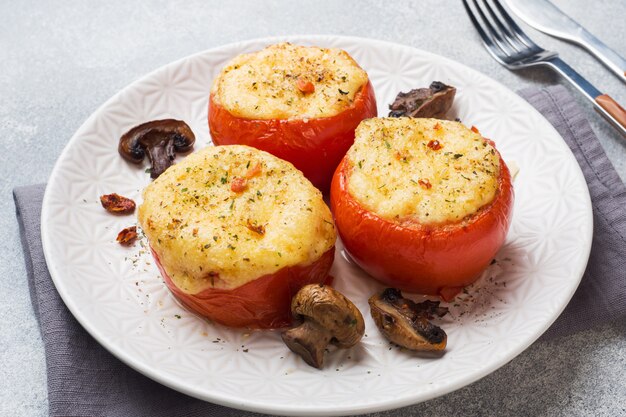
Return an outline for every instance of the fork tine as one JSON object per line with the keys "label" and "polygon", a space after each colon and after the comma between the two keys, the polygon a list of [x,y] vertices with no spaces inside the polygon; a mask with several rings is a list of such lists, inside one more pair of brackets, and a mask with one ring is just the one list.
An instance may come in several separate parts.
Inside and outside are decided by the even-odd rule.
{"label": "fork tine", "polygon": [[[491,17],[491,19],[498,27],[502,33],[503,37],[514,50],[521,52],[529,48],[528,46],[512,33],[502,20],[490,5],[488,0],[483,0],[484,7],[487,11]],[[497,4],[497,0],[493,1]]]}
{"label": "fork tine", "polygon": [[509,28],[511,28],[515,36],[528,47],[533,48],[541,49],[538,45],[529,38],[525,33],[515,22],[506,11],[501,4],[499,0],[493,0],[493,2],[497,8],[500,14],[505,20],[508,24]]}
{"label": "fork tine", "polygon": [[482,39],[485,46],[488,51],[496,60],[502,64],[505,64],[508,56],[507,52],[500,47],[494,41],[485,31],[482,26],[478,21],[474,13],[468,3],[468,0],[462,0],[467,13],[472,23],[475,27],[479,34]]}
{"label": "fork tine", "polygon": [[[507,55],[511,55],[517,52],[509,43],[504,40],[499,31],[486,16],[482,9],[479,5],[477,0],[473,0],[473,3],[484,24],[491,36],[495,42]],[[485,4],[486,0],[481,3]]]}

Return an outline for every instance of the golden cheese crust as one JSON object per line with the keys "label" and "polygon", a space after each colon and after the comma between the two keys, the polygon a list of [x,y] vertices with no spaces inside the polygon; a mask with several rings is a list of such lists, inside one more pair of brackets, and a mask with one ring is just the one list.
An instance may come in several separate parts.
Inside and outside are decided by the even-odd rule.
{"label": "golden cheese crust", "polygon": [[495,149],[478,134],[460,123],[435,119],[409,118],[376,118],[363,121],[356,130],[355,143],[346,155],[353,168],[348,179],[348,191],[364,207],[386,219],[400,223],[416,221],[425,225],[443,224],[461,221],[492,201],[496,194],[500,169],[500,159]]}
{"label": "golden cheese crust", "polygon": [[330,211],[324,202],[321,193],[291,164],[263,151],[240,145],[206,147],[169,168],[143,191],[143,201],[138,210],[139,222],[167,274],[182,291],[193,294],[208,288],[232,289],[288,266],[311,264],[335,244],[336,234]]}
{"label": "golden cheese crust", "polygon": [[215,80],[212,89],[213,100],[235,116],[251,119],[303,119],[334,116],[352,105],[355,95],[369,81],[366,72],[351,58],[349,54],[341,49],[297,46],[289,43],[282,43],[269,46],[258,52],[239,55],[227,64]]}

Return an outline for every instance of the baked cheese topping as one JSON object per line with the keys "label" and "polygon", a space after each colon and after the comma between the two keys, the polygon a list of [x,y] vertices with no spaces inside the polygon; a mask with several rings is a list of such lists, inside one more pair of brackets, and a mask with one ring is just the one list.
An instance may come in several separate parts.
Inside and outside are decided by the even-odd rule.
{"label": "baked cheese topping", "polygon": [[491,202],[496,194],[500,169],[499,154],[479,134],[456,122],[433,119],[393,118],[376,118],[362,121],[356,131],[355,143],[346,155],[353,168],[348,179],[348,192],[366,208],[384,218],[401,223],[417,221],[422,224],[442,224],[460,221]]}
{"label": "baked cheese topping", "polygon": [[234,115],[251,119],[303,119],[334,116],[352,105],[355,95],[369,81],[366,72],[351,58],[349,54],[341,49],[297,46],[287,43],[279,43],[254,53],[239,55],[227,64],[215,81],[212,88],[213,100]]}
{"label": "baked cheese topping", "polygon": [[193,294],[208,288],[232,289],[287,266],[311,264],[335,244],[336,235],[330,211],[324,202],[321,193],[292,165],[265,152],[246,146],[233,145],[204,148],[169,168],[144,190],[142,203],[138,210],[139,222],[167,274],[182,291]]}

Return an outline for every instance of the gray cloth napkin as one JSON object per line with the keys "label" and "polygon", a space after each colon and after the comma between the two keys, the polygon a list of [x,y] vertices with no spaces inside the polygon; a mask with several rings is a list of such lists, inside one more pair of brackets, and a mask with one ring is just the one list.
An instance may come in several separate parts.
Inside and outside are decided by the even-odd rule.
{"label": "gray cloth napkin", "polygon": [[[15,188],[14,196],[20,228],[33,306],[40,325],[45,349],[48,380],[49,411],[51,416],[219,416],[241,415],[245,413],[194,399],[167,388],[145,377],[123,364],[97,343],[77,322],[65,306],[52,283],[43,255],[40,232],[40,213],[45,184]],[[588,184],[593,204],[594,216],[594,239],[588,266],[580,286],[566,310],[543,337],[552,338],[615,320],[626,319],[626,211],[626,189],[605,154],[581,110],[563,87],[557,86],[541,90],[527,89],[519,93],[550,121],[564,138],[579,162]]]}
{"label": "gray cloth napkin", "polygon": [[600,143],[591,128],[582,110],[563,86],[555,86],[543,89],[529,88],[520,91],[519,94],[538,110],[558,131],[572,151],[580,166],[588,185],[593,207],[593,219],[594,225],[592,247],[587,267],[579,287],[565,310],[541,339],[547,339],[568,334],[594,326],[626,318],[626,188],[605,153]]}
{"label": "gray cloth napkin", "polygon": [[40,230],[41,208],[45,184],[15,188],[14,197],[21,234],[32,304],[40,325],[46,358],[49,411],[50,416],[78,416],[85,417],[102,416],[121,417],[150,416],[159,417],[186,416],[226,416],[243,414],[230,409],[198,400],[177,392],[155,382],[125,365],[107,351],[86,332],[68,310],[57,292],[49,274],[43,253]]}

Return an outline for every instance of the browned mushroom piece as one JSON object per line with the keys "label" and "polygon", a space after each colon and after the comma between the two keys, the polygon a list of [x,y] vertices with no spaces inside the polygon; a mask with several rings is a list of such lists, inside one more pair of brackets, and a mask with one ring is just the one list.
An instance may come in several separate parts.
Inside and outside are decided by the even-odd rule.
{"label": "browned mushroom piece", "polygon": [[369,300],[372,316],[377,326],[386,338],[392,342],[405,348],[416,351],[439,351],[445,349],[447,341],[447,334],[440,328],[429,321],[436,316],[443,317],[449,310],[445,307],[439,307],[439,301],[425,301],[420,303],[404,298],[399,289],[387,288],[380,294],[373,295]]}
{"label": "browned mushroom piece", "polygon": [[406,93],[400,92],[394,101],[389,107],[391,111],[389,117],[443,118],[452,105],[456,91],[455,87],[450,86],[438,81],[434,81],[428,88],[424,88],[414,89]]}
{"label": "browned mushroom piece", "polygon": [[172,119],[166,119],[147,122],[132,128],[120,138],[118,149],[119,153],[127,160],[140,165],[147,152],[151,165],[151,178],[156,178],[172,164],[176,152],[182,153],[191,150],[195,142],[195,136],[189,126],[183,121]]}
{"label": "browned mushroom piece", "polygon": [[303,287],[293,298],[291,306],[292,312],[300,321],[300,325],[282,333],[283,340],[292,351],[302,357],[308,365],[318,368],[323,367],[324,353],[329,344],[333,344],[340,348],[348,348],[354,346],[362,338],[365,328],[364,320],[360,312],[354,304],[343,295],[329,286],[318,284],[311,284]]}

